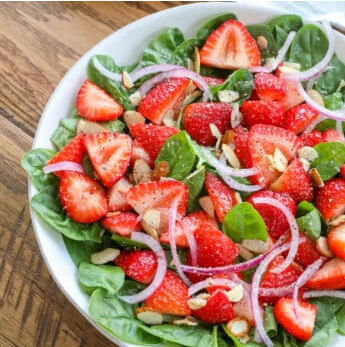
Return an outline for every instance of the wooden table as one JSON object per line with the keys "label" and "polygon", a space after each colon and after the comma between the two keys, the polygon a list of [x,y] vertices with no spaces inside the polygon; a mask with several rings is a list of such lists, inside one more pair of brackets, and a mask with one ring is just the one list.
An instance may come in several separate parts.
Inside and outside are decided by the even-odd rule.
{"label": "wooden table", "polygon": [[181,4],[181,2],[122,2],[102,3],[98,2],[78,3],[25,2],[20,3],[0,2],[0,115],[1,119],[0,152],[0,336],[0,346],[111,346],[110,342],[91,326],[63,295],[50,276],[39,252],[31,224],[27,191],[27,177],[20,165],[20,160],[23,154],[30,149],[37,125],[44,107],[57,84],[72,65],[88,50],[100,40],[117,29],[137,19],[154,12]]}

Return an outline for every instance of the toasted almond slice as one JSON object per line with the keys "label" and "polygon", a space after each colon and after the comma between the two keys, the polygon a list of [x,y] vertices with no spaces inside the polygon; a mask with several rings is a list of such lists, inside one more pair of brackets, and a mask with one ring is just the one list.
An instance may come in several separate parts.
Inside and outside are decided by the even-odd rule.
{"label": "toasted almond slice", "polygon": [[198,98],[202,95],[202,92],[199,90],[195,90],[188,94],[187,92],[187,95],[184,101],[183,100],[183,105],[182,105],[183,107],[189,104]]}
{"label": "toasted almond slice", "polygon": [[133,110],[129,110],[125,112],[124,113],[123,115],[124,121],[128,127],[132,124],[136,123],[140,123],[144,124],[145,123],[145,119],[142,115],[142,114]]}
{"label": "toasted almond slice", "polygon": [[235,194],[235,199],[238,204],[243,202],[242,198],[239,192],[235,192],[234,196]]}
{"label": "toasted almond slice", "polygon": [[192,298],[187,301],[187,305],[193,310],[197,310],[207,305],[207,300],[210,296],[210,295],[206,293],[201,293],[203,294],[200,294],[196,297]]}
{"label": "toasted almond slice", "polygon": [[244,294],[243,287],[240,283],[239,285],[237,285],[229,291],[226,294],[229,300],[233,302],[238,302],[242,299]]}
{"label": "toasted almond slice", "polygon": [[243,337],[248,334],[249,330],[250,330],[250,326],[249,322],[245,319],[244,318],[236,317],[228,322],[226,326],[227,330],[233,335],[236,337]]}
{"label": "toasted almond slice", "polygon": [[198,324],[197,320],[193,317],[192,316],[188,316],[182,319],[176,320],[175,320],[171,323],[175,325],[193,326],[197,326]]}
{"label": "toasted almond slice", "polygon": [[233,103],[232,107],[231,118],[231,126],[233,129],[238,126],[242,122],[243,118],[243,114],[240,112],[239,105],[240,107],[239,103]]}
{"label": "toasted almond slice", "polygon": [[238,245],[239,247],[239,253],[242,258],[246,260],[250,260],[251,259],[254,257],[254,254],[240,244]]}
{"label": "toasted almond slice", "polygon": [[100,133],[109,132],[109,130],[99,123],[95,122],[88,121],[83,119],[80,119],[77,124],[77,134],[81,133],[88,134],[93,134]]}
{"label": "toasted almond slice", "polygon": [[201,207],[210,217],[214,218],[215,216],[215,209],[212,200],[210,196],[204,196],[200,198],[199,199],[198,201]]}
{"label": "toasted almond slice", "polygon": [[272,166],[277,170],[280,172],[282,172],[286,171],[288,165],[288,161],[286,157],[284,155],[279,149],[277,146],[274,151],[273,158]]}
{"label": "toasted almond slice", "polygon": [[127,89],[129,89],[135,86],[134,85],[134,84],[130,75],[127,71],[123,70],[122,71],[122,82],[123,86]]}
{"label": "toasted almond slice", "polygon": [[169,163],[166,161],[160,161],[155,167],[155,168],[151,177],[151,180],[159,180],[163,177],[167,177],[169,173]]}
{"label": "toasted almond slice", "polygon": [[258,36],[256,40],[258,45],[260,49],[265,50],[267,49],[268,43],[267,39],[263,36]]}
{"label": "toasted almond slice", "polygon": [[148,209],[144,214],[141,221],[141,224],[146,233],[156,239],[159,239],[160,234],[162,234],[166,229],[163,224],[164,224],[162,218],[161,211],[154,209]]}
{"label": "toasted almond slice", "polygon": [[174,111],[171,109],[169,109],[166,113],[163,118],[163,124],[167,126],[174,127],[176,124]]}
{"label": "toasted almond slice", "polygon": [[340,216],[330,221],[329,224],[332,227],[336,227],[340,225],[345,223],[345,215],[340,215]]}
{"label": "toasted almond slice", "polygon": [[137,91],[135,92],[129,96],[129,100],[133,106],[138,106],[141,100],[141,95],[139,91]]}
{"label": "toasted almond slice", "polygon": [[189,58],[187,58],[187,69],[192,70],[190,71],[194,71],[194,65],[193,61]]}
{"label": "toasted almond slice", "polygon": [[214,123],[210,123],[209,128],[210,126],[210,130],[213,136],[217,138],[217,141],[215,147],[216,148],[218,149],[221,143],[222,135],[218,128]]}
{"label": "toasted almond slice", "polygon": [[257,253],[262,253],[268,250],[269,247],[268,242],[262,241],[264,240],[254,239],[246,239],[241,242],[241,244],[242,246],[252,252]]}
{"label": "toasted almond slice", "polygon": [[147,162],[142,159],[137,159],[134,164],[133,169],[133,178],[136,184],[143,183],[145,183],[151,181],[152,170],[151,169]]}
{"label": "toasted almond slice", "polygon": [[324,101],[320,93],[317,91],[313,89],[311,89],[307,92],[309,96],[309,97],[319,105],[323,107],[325,106]]}
{"label": "toasted almond slice", "polygon": [[200,55],[199,50],[197,46],[195,46],[194,49],[194,71],[199,74],[200,72]]}
{"label": "toasted almond slice", "polygon": [[289,68],[294,69],[294,71],[298,71],[297,72],[301,70],[301,66],[300,64],[295,62],[285,61],[284,63],[283,61],[283,66]]}
{"label": "toasted almond slice", "polygon": [[321,236],[316,241],[316,247],[320,254],[328,258],[330,258],[334,257],[334,255],[331,251],[328,246],[328,241],[327,237]]}
{"label": "toasted almond slice", "polygon": [[109,262],[114,260],[120,253],[120,250],[112,248],[107,248],[99,252],[95,253],[92,254],[90,260],[92,264],[99,265],[105,264]]}
{"label": "toasted almond slice", "polygon": [[222,144],[225,144],[230,145],[234,139],[235,135],[234,131],[232,130],[228,130],[223,134],[222,139]]}
{"label": "toasted almond slice", "polygon": [[320,188],[324,187],[324,183],[317,169],[318,168],[313,168],[308,171],[310,172],[308,172],[311,179],[311,181],[314,187],[316,187]]}
{"label": "toasted almond slice", "polygon": [[304,171],[308,172],[310,168],[311,164],[309,161],[304,158],[301,158],[300,161],[302,164]]}
{"label": "toasted almond slice", "polygon": [[236,154],[230,146],[226,144],[222,144],[222,150],[228,162],[233,168],[240,169],[241,167],[240,161],[239,160]]}
{"label": "toasted almond slice", "polygon": [[239,93],[239,92],[231,90],[223,90],[219,91],[217,95],[218,95],[219,101],[226,103],[232,103],[239,99],[240,94]]}
{"label": "toasted almond slice", "polygon": [[305,159],[309,162],[311,163],[312,162],[319,157],[318,153],[313,147],[305,146],[297,150],[297,155],[300,159],[304,158]]}
{"label": "toasted almond slice", "polygon": [[163,315],[162,313],[157,311],[150,307],[139,307],[135,309],[135,313],[138,319],[146,324],[151,325],[159,325],[163,323]]}

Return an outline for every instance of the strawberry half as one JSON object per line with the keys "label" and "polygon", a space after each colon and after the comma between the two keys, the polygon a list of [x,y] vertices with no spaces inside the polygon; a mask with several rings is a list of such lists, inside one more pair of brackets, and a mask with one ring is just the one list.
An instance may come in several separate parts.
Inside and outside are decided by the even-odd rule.
{"label": "strawberry half", "polygon": [[212,77],[206,76],[202,76],[204,80],[208,85],[212,86],[216,86],[221,84],[225,82],[225,79]]}
{"label": "strawberry half", "polygon": [[286,113],[285,116],[284,128],[298,134],[305,130],[309,124],[310,124],[319,116],[319,112],[314,109],[314,108],[307,104],[301,104],[289,109]]}
{"label": "strawberry half", "polygon": [[258,47],[253,37],[249,33],[243,23],[235,20],[226,21],[209,35],[204,45],[200,51],[200,60],[202,65],[215,67],[223,69],[229,69],[233,70],[244,67],[252,67],[261,65],[261,55]]}
{"label": "strawberry half", "polygon": [[147,151],[144,148],[139,142],[137,139],[134,139],[133,141],[132,150],[132,154],[130,163],[131,167],[133,167],[136,160],[141,159],[145,161],[152,169],[154,165],[154,161],[151,158]]}
{"label": "strawberry half", "polygon": [[92,179],[84,174],[75,172],[65,172],[61,178],[59,186],[59,195],[62,206],[68,215],[75,221],[81,223],[91,223],[100,219],[106,215],[108,211],[107,208],[107,202],[105,192],[102,186]]}
{"label": "strawberry half", "polygon": [[132,208],[131,207],[128,203],[125,197],[125,195],[132,186],[132,185],[128,180],[126,177],[123,177],[118,181],[110,188],[109,189],[107,193],[108,209],[110,212],[123,211],[128,211]]}
{"label": "strawberry half", "polygon": [[251,158],[248,146],[249,133],[247,129],[239,125],[233,131],[233,138],[230,144],[238,158],[239,159],[242,166],[247,168],[251,166]]}
{"label": "strawberry half", "polygon": [[118,103],[108,94],[102,89],[92,82],[87,80],[86,80],[82,86],[78,93],[77,100],[77,109],[80,116],[90,121],[108,121],[116,119],[123,114],[123,107]]}
{"label": "strawberry half", "polygon": [[128,135],[115,133],[100,133],[96,134],[89,134],[84,136],[84,145],[97,175],[106,187],[110,187],[120,179],[125,173],[129,165],[132,148],[132,140]]}
{"label": "strawberry half", "polygon": [[254,82],[254,88],[256,93],[261,100],[268,101],[280,101],[284,99],[287,95],[288,90],[284,80],[282,80],[272,74],[266,73],[259,73],[255,75]]}
{"label": "strawberry half", "polygon": [[141,225],[137,214],[130,212],[116,212],[114,213],[109,213],[106,217],[102,219],[101,224],[105,229],[112,233],[118,234],[124,237],[130,237],[133,231],[141,231]]}
{"label": "strawberry half", "polygon": [[322,133],[322,142],[340,142],[344,144],[345,142],[344,138],[341,137],[336,129],[328,129],[323,132]]}
{"label": "strawberry half", "polygon": [[318,144],[322,142],[323,142],[322,133],[316,130],[314,130],[309,133],[302,133],[300,136],[301,141],[302,139],[303,145],[304,146],[308,146],[313,147]]}
{"label": "strawberry half", "polygon": [[281,297],[277,302],[274,307],[274,314],[277,320],[288,333],[297,338],[301,340],[306,341],[311,338],[315,323],[317,308],[316,306],[300,300],[298,300],[297,305],[297,309],[298,319],[296,316],[294,309],[293,299],[289,298]]}
{"label": "strawberry half", "polygon": [[147,94],[141,101],[138,108],[138,112],[142,114],[146,118],[152,122],[159,125],[161,124],[165,115],[168,111],[172,110],[176,119],[178,115],[182,106],[182,103],[186,95],[186,90],[189,84],[189,80],[184,78],[171,78],[163,81],[158,84],[150,90]]}
{"label": "strawberry half", "polygon": [[306,239],[305,241],[300,243],[294,260],[300,265],[304,267],[306,267],[310,265],[321,257],[321,255],[317,250],[315,242],[309,238],[305,235],[301,234],[302,237],[303,235]]}
{"label": "strawberry half", "polygon": [[328,245],[333,254],[342,259],[343,260],[345,260],[345,224],[342,224],[332,229],[331,230],[328,234]]}

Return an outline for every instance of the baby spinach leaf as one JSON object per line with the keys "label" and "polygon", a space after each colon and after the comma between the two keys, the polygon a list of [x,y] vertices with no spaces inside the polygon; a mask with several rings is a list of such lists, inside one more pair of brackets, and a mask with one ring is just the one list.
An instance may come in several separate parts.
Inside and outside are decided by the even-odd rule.
{"label": "baby spinach leaf", "polygon": [[326,143],[321,143],[313,147],[318,153],[319,157],[314,160],[311,164],[311,168],[316,168],[324,182],[335,176],[339,171],[340,166],[345,162],[345,145],[339,142],[328,142]]}
{"label": "baby spinach leaf", "polygon": [[320,237],[321,233],[321,220],[319,212],[315,209],[314,210],[301,217],[297,218],[297,223],[300,231],[305,233],[308,237],[314,240],[315,240]]}
{"label": "baby spinach leaf", "polygon": [[240,242],[245,239],[258,239],[266,241],[267,239],[267,233],[266,226],[262,218],[252,205],[246,202],[241,203],[236,205],[229,210],[226,215],[223,224],[222,228],[225,234],[231,238],[234,242]]}
{"label": "baby spinach leaf", "polygon": [[345,335],[345,304],[343,304],[343,305],[338,311],[336,314],[336,317],[338,325],[338,330],[337,330],[339,334]]}
{"label": "baby spinach leaf", "polygon": [[212,335],[210,334],[205,334],[200,340],[196,347],[215,347],[218,346],[214,344],[214,340]]}
{"label": "baby spinach leaf", "polygon": [[291,44],[289,54],[289,61],[295,62],[301,65],[302,70],[306,70],[317,64],[318,62],[322,60],[326,53],[328,48],[328,41],[326,36],[320,28],[312,24],[308,24],[299,29]]}
{"label": "baby spinach leaf", "polygon": [[130,238],[124,237],[121,236],[116,234],[112,234],[112,237],[111,235],[112,240],[122,248],[129,250],[131,250],[135,248],[148,248],[145,245],[136,241],[131,240]]}
{"label": "baby spinach leaf", "polygon": [[200,29],[198,31],[196,35],[196,37],[200,40],[202,45],[205,41],[206,41],[207,37],[215,30],[224,22],[227,20],[232,19],[236,20],[237,18],[235,14],[231,13],[225,13],[212,18],[202,25]]}
{"label": "baby spinach leaf", "polygon": [[[325,120],[318,124],[315,129],[322,132],[329,129],[335,129],[336,127],[336,122],[334,120],[330,119],[325,119]],[[342,126],[344,132],[345,130],[345,122],[342,122]]]}
{"label": "baby spinach leaf", "polygon": [[143,67],[150,65],[165,63],[168,63],[177,47],[185,41],[183,34],[178,28],[169,28],[167,31],[161,34],[149,43],[148,47],[144,50],[141,59],[141,63]]}
{"label": "baby spinach leaf", "polygon": [[108,295],[114,295],[123,285],[125,276],[123,270],[119,267],[108,265],[95,265],[86,262],[82,262],[78,269],[78,279],[83,288],[87,293],[91,295],[94,290],[98,288],[102,288],[107,291]]}
{"label": "baby spinach leaf", "polygon": [[335,317],[329,321],[317,331],[315,332],[314,333],[310,340],[307,341],[304,345],[304,347],[322,347],[326,346],[330,338],[336,333],[337,329],[337,321]]}
{"label": "baby spinach leaf", "polygon": [[169,60],[170,63],[187,67],[187,60],[188,58],[192,60],[193,62],[194,58],[194,47],[199,45],[199,39],[195,38],[190,38],[181,43],[174,51],[171,56]]}
{"label": "baby spinach leaf", "polygon": [[196,156],[194,150],[190,137],[185,130],[180,132],[170,137],[164,144],[155,162],[155,165],[162,161],[166,161],[169,165],[169,176],[178,180],[182,180],[187,177],[193,168]]}
{"label": "baby spinach leaf", "polygon": [[187,177],[182,181],[188,188],[188,204],[187,209],[189,213],[190,213],[196,210],[198,206],[198,197],[203,187],[204,183],[205,175],[205,171],[206,171],[204,167],[200,167],[200,168],[196,170]]}
{"label": "baby spinach leaf", "polygon": [[227,329],[225,324],[222,324],[222,327],[225,333],[231,340],[236,347],[242,347],[245,345],[242,345],[240,341],[233,335],[230,333],[228,329]]}
{"label": "baby spinach leaf", "polygon": [[278,332],[278,325],[274,315],[274,307],[272,306],[266,306],[264,310],[264,328],[269,337],[273,337],[277,336]]}
{"label": "baby spinach leaf", "polygon": [[46,165],[47,161],[53,157],[57,153],[54,151],[49,149],[37,148],[38,149],[33,149],[26,153],[22,156],[21,164],[29,176],[33,184],[36,188],[38,190],[47,186],[52,185],[57,183],[58,179],[54,174],[50,174],[46,175],[41,169]]}
{"label": "baby spinach leaf", "polygon": [[205,66],[201,65],[200,68],[200,75],[204,76],[220,78],[226,79],[227,78],[229,74],[229,70],[215,68],[213,67]]}
{"label": "baby spinach leaf", "polygon": [[50,185],[42,189],[32,198],[30,203],[32,208],[43,221],[67,237],[76,240],[82,240],[100,242],[100,233],[102,229],[98,223],[87,224],[77,223],[67,216],[60,203],[57,191],[57,186]]}
{"label": "baby spinach leaf", "polygon": [[117,293],[118,296],[123,296],[132,295],[136,294],[141,291],[145,288],[145,285],[137,282],[136,281],[126,280],[125,280],[123,285],[119,290]]}
{"label": "baby spinach leaf", "polygon": [[331,110],[337,110],[341,108],[343,103],[343,97],[341,93],[339,92],[335,92],[331,94],[326,96],[325,97],[324,99],[325,107]]}

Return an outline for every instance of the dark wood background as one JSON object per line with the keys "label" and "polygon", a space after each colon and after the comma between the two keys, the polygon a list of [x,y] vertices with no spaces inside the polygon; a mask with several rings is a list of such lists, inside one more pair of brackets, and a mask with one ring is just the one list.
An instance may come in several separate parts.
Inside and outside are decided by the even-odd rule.
{"label": "dark wood background", "polygon": [[117,29],[137,19],[154,12],[181,4],[183,2],[60,2],[0,2],[0,176],[0,346],[111,346],[110,342],[92,327],[67,300],[51,278],[41,257],[34,235],[30,218],[27,191],[27,177],[20,165],[20,160],[23,154],[30,149],[37,125],[44,107],[55,87],[74,62],[100,40]]}

